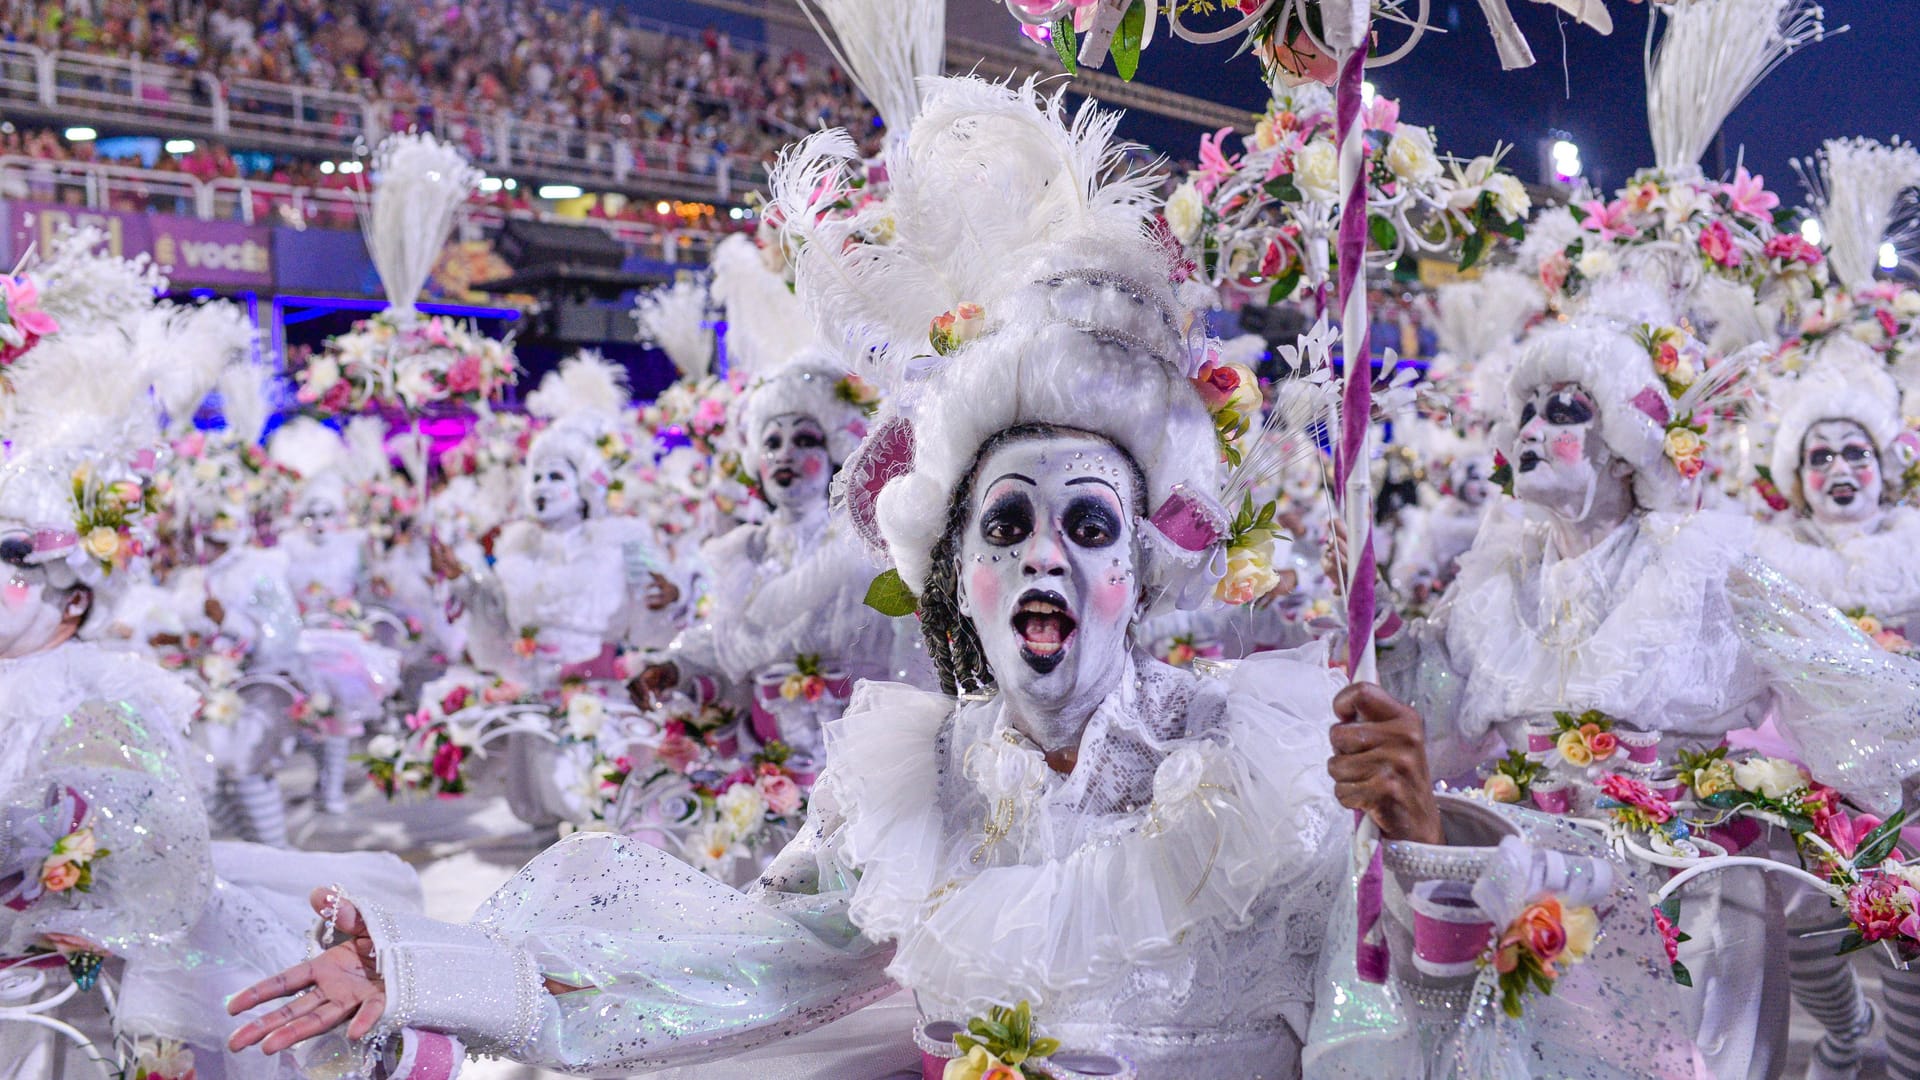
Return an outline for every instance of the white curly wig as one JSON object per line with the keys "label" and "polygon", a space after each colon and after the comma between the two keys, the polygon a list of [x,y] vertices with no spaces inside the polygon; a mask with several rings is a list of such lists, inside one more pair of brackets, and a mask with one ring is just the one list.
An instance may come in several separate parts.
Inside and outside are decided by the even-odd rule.
{"label": "white curly wig", "polygon": [[866,410],[844,397],[840,388],[847,375],[846,367],[825,349],[814,347],[802,351],[789,363],[750,385],[744,395],[738,429],[742,464],[750,475],[758,476],[762,458],[760,434],[768,422],[785,415],[804,415],[818,422],[826,434],[829,457],[835,469],[844,464],[867,432]]}
{"label": "white curly wig", "polygon": [[1811,427],[1824,421],[1843,420],[1857,423],[1867,432],[1879,456],[1882,473],[1889,480],[1883,499],[1890,500],[1896,496],[1895,481],[1905,469],[1896,452],[1895,441],[1902,432],[1899,395],[1891,376],[1865,364],[1851,364],[1797,380],[1775,394],[1785,402],[1771,440],[1770,469],[1777,488],[1797,511],[1807,511],[1800,477],[1805,437]]}

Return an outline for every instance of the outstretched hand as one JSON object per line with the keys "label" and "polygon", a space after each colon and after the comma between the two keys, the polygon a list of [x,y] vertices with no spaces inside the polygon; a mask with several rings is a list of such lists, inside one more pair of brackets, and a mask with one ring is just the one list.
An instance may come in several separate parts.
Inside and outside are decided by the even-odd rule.
{"label": "outstretched hand", "polygon": [[1334,795],[1343,806],[1366,813],[1386,839],[1438,844],[1445,841],[1430,777],[1424,742],[1424,720],[1417,711],[1397,700],[1376,684],[1355,682],[1343,688],[1333,699],[1333,709],[1339,721],[1329,732],[1333,755],[1326,768],[1335,782]]}
{"label": "outstretched hand", "polygon": [[[372,938],[360,913],[349,900],[338,899],[334,928],[348,939],[304,962],[242,990],[228,1002],[229,1015],[237,1015],[265,1003],[291,996],[292,1001],[240,1027],[229,1039],[229,1049],[237,1052],[257,1043],[266,1054],[274,1054],[345,1024],[347,1037],[358,1040],[370,1033],[385,1012],[385,985],[376,968]],[[323,913],[334,893],[331,889],[316,889],[309,899],[315,910]]]}

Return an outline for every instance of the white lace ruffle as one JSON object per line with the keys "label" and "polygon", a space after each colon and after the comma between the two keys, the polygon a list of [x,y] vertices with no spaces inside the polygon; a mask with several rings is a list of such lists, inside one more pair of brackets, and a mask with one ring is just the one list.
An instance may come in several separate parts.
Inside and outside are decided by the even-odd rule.
{"label": "white lace ruffle", "polygon": [[[838,836],[842,859],[862,871],[851,912],[867,934],[899,942],[889,973],[900,982],[968,1009],[1025,998],[1040,1008],[1100,994],[1137,966],[1164,963],[1193,948],[1188,936],[1204,925],[1216,933],[1246,925],[1257,904],[1287,911],[1324,906],[1340,860],[1329,780],[1324,771],[1334,676],[1314,662],[1268,654],[1242,663],[1226,679],[1224,712],[1207,728],[1160,739],[1098,715],[1083,740],[1081,769],[1099,767],[1103,741],[1151,755],[1151,789],[1143,805],[1120,813],[1084,814],[1073,780],[1050,779],[1039,752],[1010,733],[994,705],[965,709],[955,718],[951,751],[940,737],[947,705],[944,699],[895,686],[868,685],[828,732],[836,796],[846,820]],[[998,841],[950,830],[953,784],[976,785]]]}
{"label": "white lace ruffle", "polygon": [[1752,525],[1740,517],[1706,512],[1689,515],[1636,514],[1614,535],[1580,556],[1560,560],[1550,556],[1543,524],[1491,515],[1474,549],[1461,559],[1459,575],[1449,590],[1445,641],[1452,668],[1466,678],[1456,723],[1461,735],[1476,739],[1494,725],[1563,710],[1597,709],[1641,728],[1714,737],[1751,719],[1741,709],[1761,689],[1743,678],[1743,650],[1724,591],[1729,569],[1749,546]]}
{"label": "white lace ruffle", "polygon": [[1769,526],[1756,533],[1754,554],[1818,598],[1843,610],[1861,608],[1894,626],[1903,625],[1920,618],[1920,560],[1913,556],[1920,548],[1920,509],[1903,506],[1888,509],[1876,531],[1821,534],[1808,522],[1800,519],[1785,527]]}

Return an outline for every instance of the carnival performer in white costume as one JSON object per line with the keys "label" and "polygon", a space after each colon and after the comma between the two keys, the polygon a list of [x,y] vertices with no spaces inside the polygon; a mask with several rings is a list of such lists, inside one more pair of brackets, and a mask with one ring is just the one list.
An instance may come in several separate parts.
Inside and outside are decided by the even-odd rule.
{"label": "carnival performer in white costume", "polygon": [[[1700,354],[1642,298],[1615,297],[1626,318],[1594,311],[1530,339],[1508,382],[1509,419],[1495,439],[1513,465],[1518,509],[1491,512],[1440,608],[1385,644],[1381,662],[1385,684],[1426,713],[1436,775],[1459,776],[1512,750],[1523,751],[1547,770],[1533,785],[1533,801],[1554,811],[1593,814],[1596,778],[1618,770],[1685,797],[1687,783],[1673,779],[1680,752],[1703,752],[1771,716],[1814,778],[1883,813],[1899,802],[1900,781],[1920,763],[1920,668],[1880,651],[1836,612],[1750,556],[1753,524],[1735,516],[1687,510],[1701,445],[1693,426],[1706,416],[1711,393],[1738,361],[1710,375]],[[1684,997],[1713,1076],[1767,1075],[1778,1067],[1785,1040],[1785,941],[1774,888],[1733,870],[1694,895],[1682,912],[1695,988]],[[1679,340],[1699,379],[1678,396],[1656,371],[1650,350]],[[1584,730],[1589,722],[1607,734],[1597,753]]]}
{"label": "carnival performer in white costume", "polygon": [[[765,521],[741,525],[702,546],[701,557],[710,586],[711,608],[703,621],[687,629],[637,676],[636,693],[649,702],[676,688],[701,703],[719,700],[755,712],[755,732],[763,742],[778,739],[818,762],[822,748],[820,726],[844,709],[852,681],[863,677],[929,682],[924,655],[898,625],[863,603],[875,572],[855,536],[829,513],[830,484],[866,431],[867,414],[844,393],[848,373],[820,352],[806,354],[747,388],[740,420],[742,466],[754,477],[770,511]],[[782,698],[779,687],[794,672],[799,657],[826,679],[830,690],[811,701]]]}
{"label": "carnival performer in white costume", "polygon": [[286,554],[290,588],[313,624],[303,628],[301,647],[310,688],[312,713],[304,731],[314,744],[318,768],[315,795],[320,812],[339,815],[347,810],[346,781],[352,744],[399,686],[400,654],[372,640],[358,629],[328,626],[333,604],[357,605],[369,547],[367,530],[349,517],[348,449],[340,436],[315,420],[300,416],[276,431],[268,442],[269,455],[299,475],[287,522],[276,539]]}
{"label": "carnival performer in white costume", "polygon": [[[467,650],[475,667],[537,693],[558,693],[564,680],[611,683],[619,678],[618,657],[628,649],[658,648],[670,640],[686,609],[684,580],[658,550],[644,519],[610,514],[606,504],[615,466],[601,446],[619,438],[616,429],[626,402],[623,372],[599,357],[584,355],[566,360],[529,398],[530,409],[551,421],[529,445],[521,494],[525,518],[506,524],[492,547],[492,565],[468,565],[437,540],[433,544],[433,567],[466,610]],[[568,815],[554,775],[555,757],[551,742],[529,734],[508,735],[510,760],[509,800],[520,819],[537,826],[552,825]]]}
{"label": "carnival performer in white costume", "polygon": [[[252,978],[304,953],[302,930],[309,920],[283,883],[339,873],[417,909],[419,889],[411,871],[391,855],[305,856],[252,845],[208,844],[203,757],[190,751],[184,736],[197,704],[186,682],[140,656],[83,639],[114,629],[103,616],[121,582],[144,575],[155,498],[147,479],[161,436],[148,396],[154,373],[176,359],[168,341],[191,348],[190,313],[152,302],[156,284],[143,264],[94,253],[105,238],[83,234],[62,240],[35,272],[77,293],[73,308],[57,307],[63,326],[10,364],[5,423],[10,452],[0,470],[0,812],[0,964],[12,972],[7,994],[47,997],[63,986],[36,973],[65,969],[80,992],[51,1009],[112,1055],[113,1040],[182,1042],[208,1073],[244,1080],[282,1080],[309,1075],[300,1061],[255,1062],[224,1054],[219,1031],[225,998]],[[55,1051],[64,1034],[10,1019],[0,1033],[0,1078],[46,1080],[64,1059],[74,1076],[99,1075],[79,1050]],[[102,979],[118,986],[113,996],[92,993]]]}
{"label": "carnival performer in white costume", "polygon": [[[1165,667],[1130,647],[1128,629],[1143,611],[1206,580],[1210,542],[1190,534],[1220,481],[1214,420],[1190,382],[1177,302],[1161,275],[1134,276],[1163,258],[1139,233],[1150,177],[1100,185],[1113,118],[1088,110],[1070,132],[1058,101],[965,78],[933,84],[911,146],[921,184],[907,205],[956,211],[931,162],[989,180],[974,195],[1037,210],[983,308],[995,329],[931,365],[912,412],[898,415],[861,452],[902,466],[870,506],[900,580],[918,597],[933,656],[953,697],[892,683],[863,683],[846,716],[826,726],[829,763],[804,832],[744,896],[630,840],[570,837],[530,866],[465,927],[339,902],[339,927],[353,939],[239,997],[237,1007],[316,987],[233,1040],[276,1050],[347,1021],[354,1036],[410,1025],[459,1034],[487,1051],[597,1075],[745,1055],[730,1074],[705,1065],[697,1075],[881,1076],[898,1067],[904,1030],[844,1042],[839,1056],[802,1056],[808,1037],[752,1053],[906,987],[927,1017],[952,1020],[1024,998],[1046,1031],[1087,1054],[1126,1055],[1144,1078],[1297,1076],[1328,909],[1343,885],[1348,829],[1327,774],[1329,720],[1353,718],[1335,774],[1348,804],[1366,809],[1415,865],[1446,835],[1418,750],[1418,719],[1373,687],[1335,693],[1323,651],[1255,657],[1218,679]],[[1648,1075],[1671,1063],[1676,1043],[1633,1014],[1561,1075]],[[904,259],[952,254],[901,213]],[[1601,950],[1659,946],[1629,918]],[[1591,861],[1572,859],[1589,878],[1582,905],[1608,891]],[[1483,841],[1506,828],[1486,810],[1467,813]],[[1029,136],[1016,163],[1007,157],[1007,135]],[[1391,1050],[1420,1054],[1426,1028]],[[895,328],[927,324],[905,307]],[[816,235],[805,250],[840,253]]]}

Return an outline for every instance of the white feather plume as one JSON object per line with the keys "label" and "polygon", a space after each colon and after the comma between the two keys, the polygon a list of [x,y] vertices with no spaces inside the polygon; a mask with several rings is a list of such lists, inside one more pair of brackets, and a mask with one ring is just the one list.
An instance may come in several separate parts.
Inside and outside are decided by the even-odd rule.
{"label": "white feather plume", "polygon": [[350,419],[341,435],[344,448],[343,470],[350,482],[363,485],[380,480],[390,475],[393,470],[392,459],[387,450],[388,423],[379,416],[363,415]]}
{"label": "white feather plume", "polygon": [[26,270],[39,289],[41,307],[64,328],[114,322],[137,315],[152,307],[155,295],[167,289],[168,281],[144,252],[128,259],[112,255],[105,232],[90,226],[61,232]]}
{"label": "white feather plume", "polygon": [[1898,139],[1889,145],[1865,138],[1829,139],[1818,156],[1797,164],[1821,225],[1832,274],[1850,291],[1860,291],[1873,283],[1881,246],[1891,238],[1897,249],[1913,228],[1915,206],[1906,196],[1920,185],[1920,151]]}
{"label": "white feather plume", "polygon": [[1645,74],[1649,121],[1657,167],[1671,176],[1694,168],[1725,120],[1755,86],[1794,50],[1825,37],[1822,8],[1811,0],[1678,0],[1653,10],[1667,13],[1669,22],[1655,45],[1650,18]]}
{"label": "white feather plume", "polygon": [[699,281],[680,279],[670,285],[639,295],[633,315],[645,338],[666,352],[682,379],[697,379],[706,374],[712,361],[713,335],[706,325],[707,291]]}
{"label": "white feather plume", "polygon": [[[930,320],[964,302],[981,303],[993,319],[992,303],[1025,284],[1019,273],[1034,252],[1069,239],[1138,241],[1156,202],[1157,175],[1130,163],[1131,146],[1114,138],[1119,115],[1086,103],[1068,120],[1063,91],[1043,96],[1032,79],[1017,86],[970,77],[930,80],[904,152],[888,156],[888,199],[875,212],[893,220],[878,230],[870,217],[826,214],[849,190],[858,152],[843,131],[818,133],[784,153],[771,178],[773,204],[784,223],[796,268],[796,289],[825,343],[867,363],[862,375],[884,387],[913,357],[927,355]],[[865,242],[876,234],[892,242]]]}
{"label": "white feather plume", "polygon": [[307,479],[340,472],[347,464],[347,451],[343,440],[336,432],[310,417],[298,415],[273,433],[267,445],[268,454],[275,461]]}
{"label": "white feather plume", "polygon": [[253,444],[259,441],[274,410],[272,373],[266,365],[256,362],[244,362],[228,367],[219,377],[218,386],[228,430],[242,443]]}
{"label": "white feather plume", "polygon": [[1434,325],[1441,350],[1459,364],[1471,364],[1486,353],[1515,339],[1531,318],[1545,310],[1545,297],[1535,278],[1511,269],[1488,270],[1480,279],[1444,285],[1437,290],[1433,302],[1435,321]]}
{"label": "white feather plume", "polygon": [[[944,57],[946,0],[801,0],[800,6],[828,46],[839,66],[849,74],[855,85],[879,113],[892,139],[902,136],[910,129],[919,103],[920,80],[941,75]],[[832,32],[821,25],[813,10],[824,16]]]}
{"label": "white feather plume", "polygon": [[710,295],[725,310],[728,371],[749,374],[769,373],[815,342],[809,319],[796,295],[783,278],[768,268],[758,246],[745,235],[731,235],[717,246],[710,261],[711,276]]}
{"label": "white feather plume", "polygon": [[556,369],[545,376],[526,400],[528,410],[532,415],[555,421],[574,415],[614,416],[626,408],[629,401],[626,371],[593,350],[585,350],[561,362]]}
{"label": "white feather plume", "polygon": [[410,311],[446,243],[456,213],[482,177],[454,146],[425,133],[401,133],[388,136],[376,149],[372,164],[372,193],[361,222],[367,246],[391,308]]}
{"label": "white feather plume", "polygon": [[159,437],[157,420],[148,398],[151,370],[131,348],[130,338],[119,326],[109,325],[63,327],[61,332],[42,341],[8,370],[13,389],[5,430],[13,455],[63,448],[82,448],[101,453],[126,452],[156,444]]}
{"label": "white feather plume", "polygon": [[1780,317],[1776,305],[1757,300],[1753,287],[1714,275],[1705,275],[1695,288],[1689,306],[1705,326],[1709,351],[1718,354],[1729,353],[1756,342],[1777,343]]}
{"label": "white feather plume", "polygon": [[152,372],[154,394],[169,423],[175,427],[187,424],[229,366],[249,356],[254,343],[255,333],[243,309],[227,302],[212,302],[196,306],[155,305],[132,323],[132,347]]}

